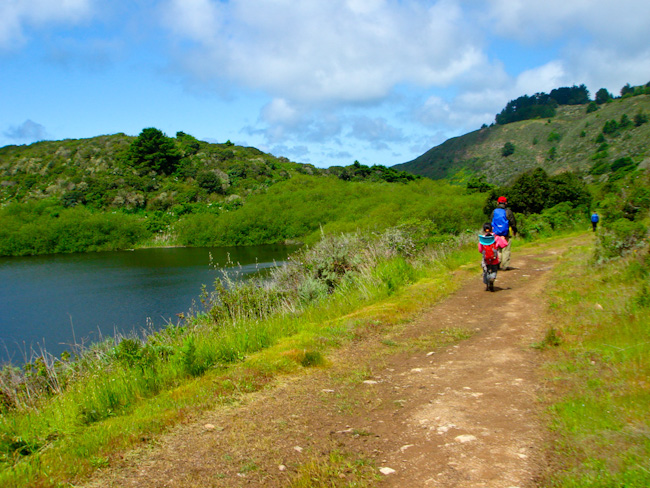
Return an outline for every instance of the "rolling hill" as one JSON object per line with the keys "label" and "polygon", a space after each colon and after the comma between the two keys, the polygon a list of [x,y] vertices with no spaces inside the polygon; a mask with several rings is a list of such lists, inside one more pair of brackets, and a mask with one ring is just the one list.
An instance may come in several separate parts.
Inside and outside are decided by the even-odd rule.
{"label": "rolling hill", "polygon": [[[552,175],[567,171],[577,171],[589,179],[597,178],[606,172],[606,166],[622,158],[630,158],[641,167],[650,166],[650,124],[643,122],[636,125],[650,114],[650,94],[618,98],[599,106],[598,110],[589,112],[588,105],[567,105],[558,107],[556,115],[552,118],[525,120],[502,125],[492,125],[446,141],[411,161],[392,166],[396,169],[435,179],[448,179],[452,181],[463,182],[473,175],[485,175],[487,182],[501,185],[510,182],[520,174],[540,166]],[[510,143],[511,154],[506,149],[506,143]]]}

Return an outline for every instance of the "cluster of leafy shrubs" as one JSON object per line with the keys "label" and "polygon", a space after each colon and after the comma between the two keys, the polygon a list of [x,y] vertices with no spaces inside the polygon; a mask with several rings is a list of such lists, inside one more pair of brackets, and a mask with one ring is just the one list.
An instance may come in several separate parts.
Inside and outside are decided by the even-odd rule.
{"label": "cluster of leafy shrubs", "polygon": [[346,181],[384,181],[393,183],[398,182],[405,183],[416,180],[421,178],[421,176],[412,174],[405,171],[400,171],[380,165],[374,165],[370,167],[361,164],[356,160],[353,165],[345,167],[335,166],[328,168],[327,173],[336,175],[339,178]]}
{"label": "cluster of leafy shrubs", "polygon": [[638,170],[635,164],[629,166],[626,172],[618,178],[608,180],[597,188],[595,196],[598,202],[598,210],[602,218],[597,234],[596,261],[602,261],[622,256],[634,251],[647,243],[648,233],[648,216],[650,209],[650,173],[646,170]]}
{"label": "cluster of leafy shrubs", "polygon": [[426,179],[422,179],[405,184],[395,185],[357,181],[348,182],[336,177],[313,178],[305,175],[295,177],[270,188],[263,194],[251,195],[246,204],[232,212],[223,213],[217,219],[204,215],[186,215],[176,226],[182,243],[189,246],[228,245],[249,245],[261,242],[282,242],[299,238],[308,243],[316,242],[323,234],[338,234],[362,230],[379,231],[398,224],[405,216],[435,222],[438,234],[457,234],[479,225],[481,220],[481,195],[465,194],[462,188]]}
{"label": "cluster of leafy shrubs", "polygon": [[592,204],[592,195],[583,180],[576,173],[565,172],[551,177],[541,168],[521,174],[512,184],[501,187],[493,187],[487,184],[484,179],[472,179],[468,185],[469,192],[479,189],[487,192],[487,198],[484,204],[484,212],[487,217],[495,207],[497,198],[501,196],[506,196],[508,200],[508,205],[518,216],[518,230],[523,237],[531,237],[537,235],[549,233],[556,230],[567,229],[587,222],[590,208]]}
{"label": "cluster of leafy shrubs", "polygon": [[[584,84],[579,86],[565,87],[554,89],[549,94],[542,92],[530,96],[524,95],[508,102],[506,106],[495,118],[496,124],[502,125],[524,120],[539,118],[551,118],[555,116],[557,107],[561,105],[587,105],[587,113],[594,112],[601,104],[611,102],[614,98],[608,90],[604,88],[599,89],[592,102],[588,89]],[[622,98],[641,95],[650,94],[650,82],[644,86],[631,87],[629,83],[622,88],[620,93]]]}
{"label": "cluster of leafy shrubs", "polygon": [[550,234],[555,231],[582,228],[588,223],[590,213],[597,210],[601,219],[598,229],[595,256],[597,262],[623,256],[643,246],[648,239],[648,216],[650,209],[650,171],[638,169],[638,165],[630,158],[621,158],[611,164],[609,177],[605,182],[596,184],[590,189],[578,175],[568,172],[550,176],[541,168],[522,174],[510,185],[502,187],[493,187],[486,182],[484,177],[474,177],[468,184],[468,192],[488,192],[483,211],[488,216],[496,205],[497,196],[507,196],[508,205],[517,215],[518,229],[524,238]]}
{"label": "cluster of leafy shrubs", "polygon": [[[584,207],[588,209],[591,204],[591,195],[584,181],[575,173],[565,172],[550,177],[541,167],[532,171],[522,174],[510,185],[503,190],[508,198],[509,206],[516,212],[525,214],[540,213],[544,210],[564,202],[568,202],[577,207]],[[500,190],[492,190],[491,195],[495,196]]]}
{"label": "cluster of leafy shrubs", "polygon": [[83,206],[63,208],[53,199],[6,205],[0,212],[3,225],[0,229],[0,254],[11,255],[108,250],[132,248],[156,235],[163,235],[170,229],[174,230],[174,242],[182,245],[203,246],[254,245],[264,243],[279,243],[298,240],[315,243],[323,233],[354,232],[358,230],[380,231],[397,223],[405,216],[435,222],[437,231],[440,235],[461,233],[480,224],[482,197],[477,194],[465,194],[462,188],[426,179],[419,179],[406,184],[388,184],[384,182],[346,181],[334,176],[296,175],[290,179],[276,184],[261,192],[249,195],[243,206],[240,199],[204,205],[194,204],[176,205],[172,211],[153,211],[137,213],[117,212],[98,212]]}

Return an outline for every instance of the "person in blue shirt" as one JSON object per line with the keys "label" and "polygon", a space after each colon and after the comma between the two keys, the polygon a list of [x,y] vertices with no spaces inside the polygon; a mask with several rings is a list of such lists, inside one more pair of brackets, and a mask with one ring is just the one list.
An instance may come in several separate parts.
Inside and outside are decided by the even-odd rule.
{"label": "person in blue shirt", "polygon": [[517,229],[515,216],[511,209],[507,207],[507,199],[504,195],[497,198],[497,206],[493,211],[491,217],[492,230],[495,235],[504,237],[507,242],[507,246],[501,250],[500,269],[505,270],[509,269],[509,264],[511,257],[511,239],[517,235]]}
{"label": "person in blue shirt", "polygon": [[597,213],[595,212],[593,212],[591,216],[591,220],[593,232],[596,232],[597,226],[599,221],[599,217]]}

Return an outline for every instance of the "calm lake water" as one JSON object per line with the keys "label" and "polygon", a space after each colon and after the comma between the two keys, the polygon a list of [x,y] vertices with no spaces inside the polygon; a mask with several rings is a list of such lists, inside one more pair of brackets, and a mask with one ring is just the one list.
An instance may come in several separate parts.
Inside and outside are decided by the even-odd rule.
{"label": "calm lake water", "polygon": [[[43,347],[57,357],[73,343],[87,344],[116,333],[140,332],[150,325],[158,328],[170,322],[177,323],[177,314],[202,310],[200,300],[201,286],[206,285],[211,291],[213,282],[227,263],[237,263],[231,270],[243,277],[283,262],[296,247],[276,246],[256,246],[241,248],[171,248],[113,252],[21,257],[0,257],[0,362],[10,361],[21,365],[31,349],[38,351]],[[214,266],[209,265],[211,254]]]}

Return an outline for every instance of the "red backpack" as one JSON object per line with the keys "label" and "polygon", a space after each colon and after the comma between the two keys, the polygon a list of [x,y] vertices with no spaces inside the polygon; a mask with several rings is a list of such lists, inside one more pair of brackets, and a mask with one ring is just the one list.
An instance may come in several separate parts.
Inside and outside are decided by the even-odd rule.
{"label": "red backpack", "polygon": [[483,255],[485,263],[489,265],[494,265],[498,264],[498,255],[497,251],[496,242],[489,245],[483,245]]}

